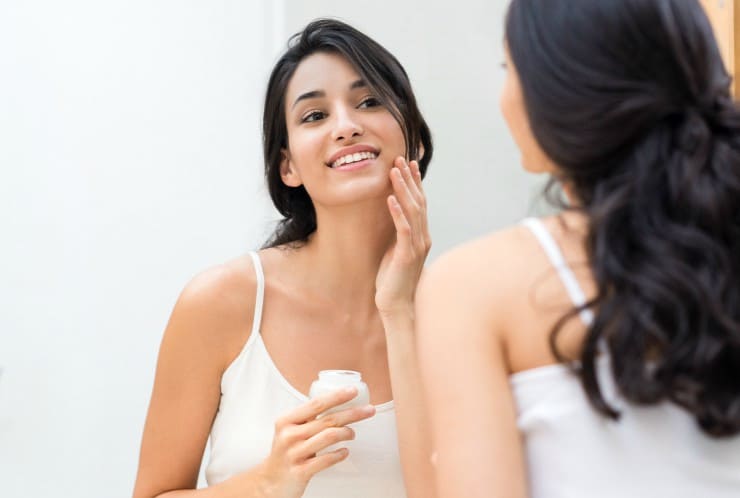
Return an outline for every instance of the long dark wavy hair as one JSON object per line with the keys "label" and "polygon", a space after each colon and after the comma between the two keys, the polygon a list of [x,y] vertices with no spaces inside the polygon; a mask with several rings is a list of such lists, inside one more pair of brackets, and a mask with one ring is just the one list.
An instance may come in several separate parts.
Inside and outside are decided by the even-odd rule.
{"label": "long dark wavy hair", "polygon": [[[740,433],[740,110],[730,97],[731,79],[725,69],[707,17],[697,0],[512,0],[506,20],[506,42],[520,81],[532,132],[545,153],[558,165],[557,181],[568,185],[579,202],[570,208],[585,212],[589,221],[586,248],[597,289],[596,297],[585,306],[596,312],[584,342],[577,372],[593,408],[614,419],[619,414],[604,398],[597,379],[595,364],[600,344],[606,344],[612,360],[612,372],[620,393],[629,401],[646,405],[668,400],[688,409],[704,432],[720,438]],[[556,324],[549,339],[554,355],[564,361],[554,342],[560,329],[579,310],[573,309]]]}
{"label": "long dark wavy hair", "polygon": [[292,36],[288,43],[288,49],[277,62],[268,81],[263,117],[263,145],[266,182],[274,205],[284,218],[278,224],[275,230],[263,247],[274,247],[286,244],[299,245],[306,242],[317,227],[315,208],[304,186],[290,187],[284,184],[280,175],[281,149],[288,148],[288,137],[285,112],[285,97],[287,87],[298,65],[310,55],[320,52],[339,54],[351,64],[377,99],[389,110],[404,132],[408,160],[418,160],[421,174],[423,178],[433,154],[431,133],[417,105],[407,73],[397,59],[382,46],[358,30],[341,21],[330,19],[317,19],[309,24],[300,32]]}

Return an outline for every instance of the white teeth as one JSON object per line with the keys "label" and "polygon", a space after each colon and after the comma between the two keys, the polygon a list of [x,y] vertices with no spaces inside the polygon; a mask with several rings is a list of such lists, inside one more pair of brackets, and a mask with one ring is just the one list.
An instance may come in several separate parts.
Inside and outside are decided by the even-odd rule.
{"label": "white teeth", "polygon": [[352,163],[367,159],[374,159],[378,156],[372,152],[364,152],[349,154],[338,159],[331,165],[332,168],[336,168],[346,164]]}

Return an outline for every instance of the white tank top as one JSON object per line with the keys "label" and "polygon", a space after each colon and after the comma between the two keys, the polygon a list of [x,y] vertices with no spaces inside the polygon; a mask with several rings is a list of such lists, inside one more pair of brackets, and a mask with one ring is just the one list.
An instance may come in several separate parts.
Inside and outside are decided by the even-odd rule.
{"label": "white tank top", "polygon": [[[276,419],[290,410],[308,401],[307,396],[295,389],[282,375],[272,360],[260,335],[260,327],[264,297],[264,273],[257,253],[251,253],[257,278],[257,292],[253,324],[250,336],[240,353],[222,375],[220,405],[210,432],[210,456],[205,472],[207,483],[213,485],[260,464],[270,453]],[[356,440],[340,443],[351,452],[344,461],[315,475],[311,480],[303,496],[309,498],[401,498],[406,497],[400,465],[393,400],[376,406],[376,414],[371,418],[352,425],[356,433]]]}
{"label": "white tank top", "polygon": [[[603,355],[597,360],[600,384],[607,398],[621,413],[620,421],[613,421],[602,416],[591,407],[577,377],[564,365],[551,365],[512,374],[510,380],[518,411],[517,424],[524,438],[530,493],[531,498],[623,498],[627,497],[672,498],[740,498],[740,437],[713,439],[703,433],[688,412],[671,403],[643,406],[629,404],[618,395],[610,371],[608,355]],[[539,219],[528,219],[523,222],[538,239],[576,306],[585,303],[584,294],[553,238]],[[581,318],[587,325],[593,320],[590,313],[582,313]]]}

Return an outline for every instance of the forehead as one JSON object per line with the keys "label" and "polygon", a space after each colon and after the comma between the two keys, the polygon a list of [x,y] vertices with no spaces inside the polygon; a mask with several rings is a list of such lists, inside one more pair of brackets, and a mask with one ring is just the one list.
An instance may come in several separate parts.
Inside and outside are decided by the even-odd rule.
{"label": "forehead", "polygon": [[355,69],[342,55],[318,52],[307,57],[299,63],[287,87],[286,96],[287,102],[293,102],[296,97],[304,93],[314,91],[323,91],[328,94],[334,92],[345,92],[349,90],[351,84],[361,78]]}

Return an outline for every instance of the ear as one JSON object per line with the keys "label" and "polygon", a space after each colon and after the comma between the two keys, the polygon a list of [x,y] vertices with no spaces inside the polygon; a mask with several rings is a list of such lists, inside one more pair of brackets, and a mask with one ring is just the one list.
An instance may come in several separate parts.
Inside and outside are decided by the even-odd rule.
{"label": "ear", "polygon": [[281,149],[281,155],[280,172],[281,178],[284,184],[290,187],[297,187],[303,184],[299,173],[293,165],[288,149]]}
{"label": "ear", "polygon": [[418,153],[418,160],[424,159],[423,158],[425,153],[425,149],[423,143],[419,142]]}

